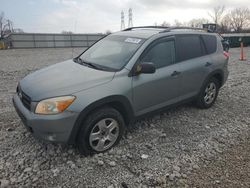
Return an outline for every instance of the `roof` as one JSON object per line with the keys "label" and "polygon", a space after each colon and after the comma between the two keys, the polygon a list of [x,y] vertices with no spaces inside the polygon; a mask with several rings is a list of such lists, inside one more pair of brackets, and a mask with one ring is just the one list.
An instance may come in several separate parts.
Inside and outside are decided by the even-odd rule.
{"label": "roof", "polygon": [[137,37],[145,39],[149,38],[154,35],[160,32],[158,31],[160,30],[152,29],[139,29],[135,30],[123,31],[117,32],[111,35],[127,36],[132,37]]}

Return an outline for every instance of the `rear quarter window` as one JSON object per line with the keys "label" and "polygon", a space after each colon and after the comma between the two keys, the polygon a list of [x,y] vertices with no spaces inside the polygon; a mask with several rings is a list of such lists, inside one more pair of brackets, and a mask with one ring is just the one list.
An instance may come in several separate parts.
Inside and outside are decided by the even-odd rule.
{"label": "rear quarter window", "polygon": [[216,36],[210,35],[202,35],[202,38],[203,40],[208,54],[212,54],[212,53],[216,52],[217,48],[217,40]]}
{"label": "rear quarter window", "polygon": [[181,35],[176,37],[176,46],[177,62],[179,62],[195,58],[205,55],[205,51],[204,46],[201,41],[200,39],[200,35]]}

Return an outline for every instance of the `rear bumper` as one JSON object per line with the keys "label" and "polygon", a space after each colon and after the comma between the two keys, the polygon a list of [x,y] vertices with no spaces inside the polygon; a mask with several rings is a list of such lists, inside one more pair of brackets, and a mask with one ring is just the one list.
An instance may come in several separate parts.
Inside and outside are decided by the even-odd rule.
{"label": "rear bumper", "polygon": [[13,103],[16,110],[16,111],[21,119],[26,128],[37,138],[45,141],[67,143],[69,140],[72,129],[79,114],[79,113],[69,111],[65,111],[59,114],[53,115],[39,115],[32,112],[25,108],[17,94],[15,94],[13,98]]}

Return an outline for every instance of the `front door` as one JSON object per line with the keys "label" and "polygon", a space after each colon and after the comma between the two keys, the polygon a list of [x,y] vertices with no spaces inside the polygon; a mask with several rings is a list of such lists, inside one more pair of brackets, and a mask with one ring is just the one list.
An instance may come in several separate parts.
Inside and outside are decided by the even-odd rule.
{"label": "front door", "polygon": [[173,38],[164,38],[166,39],[161,39],[154,42],[147,48],[139,59],[138,63],[147,62],[153,62],[156,68],[156,72],[152,74],[141,74],[133,77],[132,81],[133,91],[133,102],[136,115],[140,115],[157,109],[176,102],[180,96],[179,87],[181,83],[181,76],[178,65],[175,62],[175,43]]}

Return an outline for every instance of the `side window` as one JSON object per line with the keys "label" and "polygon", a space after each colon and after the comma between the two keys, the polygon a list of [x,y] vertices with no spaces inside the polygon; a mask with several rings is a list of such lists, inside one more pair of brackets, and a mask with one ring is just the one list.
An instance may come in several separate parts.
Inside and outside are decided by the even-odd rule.
{"label": "side window", "polygon": [[179,62],[199,57],[205,55],[204,47],[200,39],[200,36],[198,35],[192,35],[178,36],[177,34],[176,41],[176,45],[177,61]]}
{"label": "side window", "polygon": [[211,35],[202,35],[203,40],[205,44],[206,48],[208,54],[212,54],[212,53],[216,52],[217,48],[217,40],[215,36]]}
{"label": "side window", "polygon": [[144,62],[151,62],[155,64],[156,68],[159,68],[173,64],[175,60],[175,50],[174,41],[162,41],[152,47],[144,56],[141,61]]}

